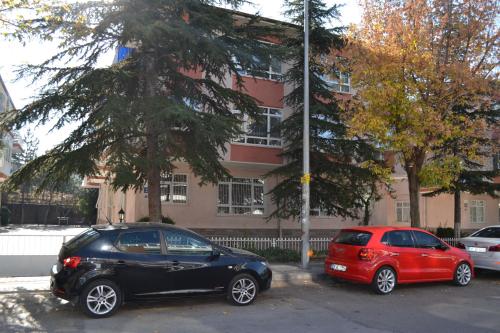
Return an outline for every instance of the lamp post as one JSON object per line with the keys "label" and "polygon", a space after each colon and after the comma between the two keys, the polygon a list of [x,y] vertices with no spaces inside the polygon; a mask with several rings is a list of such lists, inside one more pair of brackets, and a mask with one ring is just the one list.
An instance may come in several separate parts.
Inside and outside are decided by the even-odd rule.
{"label": "lamp post", "polygon": [[309,0],[304,0],[304,104],[303,127],[303,175],[301,179],[302,187],[302,203],[301,216],[302,238],[302,249],[301,256],[303,268],[307,268],[309,263],[309,249],[310,247],[309,240],[310,218],[309,220],[310,208],[310,169],[309,146],[309,55],[308,51],[309,47]]}
{"label": "lamp post", "polygon": [[125,216],[125,210],[124,212],[123,208],[121,208],[118,213],[119,217],[119,222],[122,223],[123,223]]}

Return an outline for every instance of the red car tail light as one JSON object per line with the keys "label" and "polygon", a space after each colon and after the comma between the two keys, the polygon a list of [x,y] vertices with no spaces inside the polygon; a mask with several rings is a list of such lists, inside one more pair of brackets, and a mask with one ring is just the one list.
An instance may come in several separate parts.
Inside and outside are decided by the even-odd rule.
{"label": "red car tail light", "polygon": [[69,257],[64,259],[63,262],[64,267],[73,269],[77,267],[81,261],[81,257],[73,256],[74,257]]}
{"label": "red car tail light", "polygon": [[369,248],[363,248],[359,251],[358,255],[359,259],[365,261],[370,261],[372,260],[374,256],[374,252],[373,249]]}
{"label": "red car tail light", "polygon": [[500,252],[500,244],[492,246],[491,245],[488,249],[488,251],[493,252]]}
{"label": "red car tail light", "polygon": [[466,249],[465,245],[463,243],[459,242],[458,242],[456,246],[457,248],[462,249]]}

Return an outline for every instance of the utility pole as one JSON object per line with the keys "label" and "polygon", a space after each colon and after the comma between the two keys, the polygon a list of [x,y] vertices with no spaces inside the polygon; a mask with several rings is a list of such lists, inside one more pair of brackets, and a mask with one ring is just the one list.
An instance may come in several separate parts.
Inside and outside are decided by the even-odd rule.
{"label": "utility pole", "polygon": [[302,251],[301,255],[302,263],[302,268],[307,269],[309,262],[309,250],[310,246],[309,241],[309,237],[310,221],[309,217],[310,211],[310,170],[309,147],[309,51],[309,0],[304,0],[304,103],[303,134],[303,175],[301,179],[302,187],[302,202],[301,217],[302,239]]}

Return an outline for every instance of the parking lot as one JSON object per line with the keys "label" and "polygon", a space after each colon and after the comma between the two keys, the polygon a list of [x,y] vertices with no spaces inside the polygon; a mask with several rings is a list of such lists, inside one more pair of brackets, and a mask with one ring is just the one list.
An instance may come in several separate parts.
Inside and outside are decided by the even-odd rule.
{"label": "parking lot", "polygon": [[17,291],[0,293],[0,332],[215,332],[427,332],[500,332],[500,273],[480,274],[469,287],[461,288],[445,283],[399,286],[392,295],[379,296],[372,293],[368,287],[332,280],[324,276],[319,276],[316,282],[275,288],[261,295],[253,305],[245,307],[230,306],[221,296],[211,296],[187,298],[174,298],[158,302],[126,303],[113,318],[97,320],[87,319],[74,307],[53,297],[46,291],[32,292],[26,291],[20,286]]}

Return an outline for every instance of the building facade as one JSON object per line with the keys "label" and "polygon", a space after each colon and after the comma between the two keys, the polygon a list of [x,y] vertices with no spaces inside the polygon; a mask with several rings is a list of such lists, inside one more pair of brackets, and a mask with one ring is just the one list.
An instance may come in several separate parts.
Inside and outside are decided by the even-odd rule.
{"label": "building facade", "polygon": [[[2,145],[0,148],[0,182],[2,182],[10,176],[14,168],[12,156],[22,150],[21,140],[17,133],[8,131],[10,132],[1,132],[1,139]],[[9,111],[15,108],[14,104],[10,96],[6,86],[0,76],[0,113]]]}
{"label": "building facade", "polygon": [[[243,128],[246,134],[226,145],[227,151],[221,163],[229,170],[233,178],[223,180],[214,185],[199,186],[200,180],[194,176],[187,164],[179,163],[173,175],[164,175],[161,186],[162,214],[174,220],[177,225],[197,230],[205,234],[218,235],[236,235],[295,236],[301,234],[299,220],[288,220],[268,219],[269,214],[275,209],[267,193],[277,184],[278,179],[264,177],[268,172],[285,163],[280,156],[284,144],[277,126],[291,114],[292,110],[282,101],[292,88],[278,79],[288,70],[288,64],[272,61],[268,68],[263,68],[259,77],[247,76],[243,70],[245,92],[259,101],[261,116],[258,121],[244,117]],[[147,190],[120,192],[114,192],[101,175],[85,179],[85,186],[99,188],[98,211],[98,223],[119,222],[118,212],[123,209],[127,223],[148,216]],[[393,175],[393,192],[383,194],[382,199],[373,204],[371,221],[372,225],[409,225],[409,196],[406,175],[400,166],[395,165]],[[462,207],[464,229],[475,229],[499,222],[499,200],[484,196],[471,196],[464,193]],[[439,226],[453,227],[453,198],[449,194],[433,198],[421,197],[421,219],[422,227],[435,228]],[[361,220],[346,219],[324,215],[321,211],[312,209],[311,214],[311,236],[326,236],[343,227],[361,224]],[[350,99],[352,92],[349,74],[341,73],[339,77],[329,79],[338,99]],[[235,76],[227,75],[224,84],[236,90]],[[198,78],[204,77],[202,72],[192,74]],[[125,51],[118,51],[116,56],[127,55]]]}

